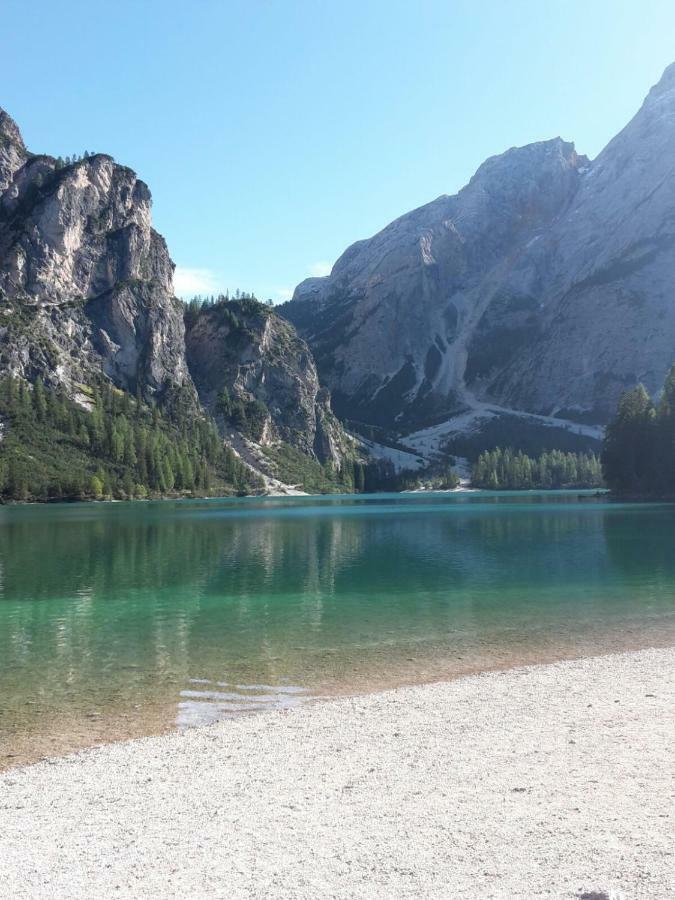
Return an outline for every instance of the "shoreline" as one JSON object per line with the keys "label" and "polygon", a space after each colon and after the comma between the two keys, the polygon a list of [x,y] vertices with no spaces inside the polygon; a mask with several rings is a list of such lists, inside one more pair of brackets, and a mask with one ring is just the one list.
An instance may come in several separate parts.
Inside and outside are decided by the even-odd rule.
{"label": "shoreline", "polygon": [[268,712],[195,729],[104,746],[0,773],[0,869],[15,898],[114,896],[127,897],[374,897],[580,897],[583,891],[620,891],[629,896],[665,896],[672,887],[672,785],[675,774],[675,648],[644,650],[488,672],[458,679],[318,702],[286,711]]}
{"label": "shoreline", "polygon": [[[345,699],[375,696],[392,691],[447,684],[479,676],[650,650],[675,649],[675,620],[658,619],[658,631],[643,624],[638,633],[623,626],[620,631],[588,632],[582,641],[578,635],[568,635],[566,641],[559,638],[556,642],[533,643],[528,639],[526,647],[497,644],[491,647],[455,646],[452,651],[447,647],[407,647],[397,658],[387,657],[386,675],[372,664],[350,678],[299,686],[297,705],[313,705]],[[272,713],[281,707],[272,703],[254,711],[238,711],[223,714],[210,723],[184,725],[177,722],[178,704],[182,695],[177,693],[169,697],[145,697],[143,704],[100,710],[71,715],[68,709],[54,710],[53,716],[36,729],[21,730],[17,722],[13,730],[0,728],[0,774],[43,762],[111,745],[192,731],[249,717]]]}
{"label": "shoreline", "polygon": [[169,501],[232,500],[274,498],[301,498],[318,499],[339,496],[349,496],[357,499],[364,496],[375,497],[386,494],[412,495],[417,494],[507,494],[522,495],[566,493],[604,499],[609,502],[639,504],[675,504],[675,495],[623,494],[613,492],[607,488],[587,487],[493,489],[474,487],[469,483],[460,483],[456,488],[433,488],[423,487],[402,489],[397,491],[308,493],[297,486],[288,485],[288,490],[271,490],[247,494],[225,494],[191,495],[180,494],[148,497],[86,499],[56,498],[41,500],[0,500],[0,507],[11,508],[18,508],[34,506],[41,507],[60,505],[93,504],[102,505],[126,503],[137,503],[144,504]]}
{"label": "shoreline", "polygon": [[358,499],[362,497],[375,497],[393,494],[408,496],[416,494],[468,494],[479,493],[488,495],[497,494],[529,495],[540,494],[557,494],[566,493],[607,499],[622,502],[649,503],[675,503],[675,498],[662,498],[643,496],[624,497],[619,495],[612,495],[607,489],[587,488],[561,488],[489,489],[460,484],[457,488],[411,488],[394,491],[309,493],[300,490],[272,491],[250,494],[173,495],[120,499],[115,498],[89,499],[55,498],[44,500],[0,500],[0,508],[47,507],[61,505],[66,506],[86,504],[104,505],[121,504],[149,504],[159,502],[169,502],[216,501],[272,498],[277,499],[329,499],[336,496]]}

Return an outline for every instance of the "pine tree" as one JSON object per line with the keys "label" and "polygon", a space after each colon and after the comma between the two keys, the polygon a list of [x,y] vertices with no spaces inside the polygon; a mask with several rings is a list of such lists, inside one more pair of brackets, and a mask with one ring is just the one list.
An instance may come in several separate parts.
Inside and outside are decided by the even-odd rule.
{"label": "pine tree", "polygon": [[611,488],[621,491],[640,491],[649,489],[654,465],[653,439],[656,420],[654,406],[644,386],[640,383],[636,388],[623,394],[619,406],[616,418],[607,426],[602,455],[602,463],[606,481]]}
{"label": "pine tree", "polygon": [[45,419],[47,411],[47,404],[44,387],[42,380],[38,378],[35,383],[33,389],[33,407],[38,421],[43,422]]}

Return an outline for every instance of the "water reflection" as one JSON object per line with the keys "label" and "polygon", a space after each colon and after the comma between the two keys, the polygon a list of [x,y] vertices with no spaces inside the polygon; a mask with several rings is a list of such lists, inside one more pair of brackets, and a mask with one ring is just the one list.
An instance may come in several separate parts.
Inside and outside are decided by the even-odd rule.
{"label": "water reflection", "polygon": [[621,506],[569,497],[385,497],[354,499],[126,504],[0,510],[0,729],[10,743],[18,733],[41,735],[54,719],[66,714],[81,721],[117,714],[142,719],[141,711],[157,708],[157,717],[183,725],[268,706],[287,707],[316,692],[385,683],[395,670],[412,679],[437,673],[428,660],[508,660],[532,647],[571,647],[610,632],[618,634],[671,628],[675,609],[674,506]]}

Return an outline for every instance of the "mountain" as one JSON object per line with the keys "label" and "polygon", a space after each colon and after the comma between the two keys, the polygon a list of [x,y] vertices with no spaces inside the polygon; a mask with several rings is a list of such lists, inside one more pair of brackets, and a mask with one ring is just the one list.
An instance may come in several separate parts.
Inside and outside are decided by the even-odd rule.
{"label": "mountain", "polygon": [[622,391],[640,381],[656,393],[675,356],[675,301],[671,293],[675,262],[675,65],[668,68],[633,120],[592,163],[560,138],[510,150],[485,162],[456,196],[443,196],[395,221],[370,239],[356,242],[338,259],[329,277],[304,280],[280,312],[296,325],[313,350],[321,377],[332,391],[337,414],[365,426],[377,426],[415,450],[463,447],[482,432],[482,443],[517,442],[522,434],[538,431],[544,444],[597,440]]}
{"label": "mountain", "polygon": [[5,190],[14,175],[24,164],[29,156],[19,130],[15,123],[4,110],[0,109],[0,192]]}
{"label": "mountain", "polygon": [[[344,487],[340,473],[351,479],[352,444],[331,412],[328,392],[320,388],[311,352],[290,325],[253,300],[219,304],[189,318],[191,329],[186,345],[185,305],[173,295],[173,265],[164,239],[151,227],[151,192],[133,171],[101,153],[65,161],[28,152],[14,121],[0,109],[0,428],[0,481],[20,486],[20,496],[77,495],[95,478],[94,494],[170,493],[174,490],[246,490],[263,483],[279,489],[291,455],[293,482],[302,483],[306,469],[318,488]],[[226,387],[245,415],[226,419],[217,401]],[[214,418],[227,444],[216,449],[211,434]],[[39,489],[29,460],[39,459]],[[85,473],[73,483],[72,470]]]}
{"label": "mountain", "polygon": [[118,387],[150,399],[164,399],[168,391],[183,389],[196,400],[185,357],[182,307],[172,293],[173,266],[164,240],[151,226],[151,195],[146,185],[131,171],[101,153],[64,166],[52,157],[27,154],[15,123],[3,112],[0,121],[4,144],[0,169],[5,186],[0,204],[0,369],[33,381],[40,375],[47,384],[62,385],[76,398],[80,386],[103,374]]}
{"label": "mountain", "polygon": [[320,385],[312,353],[291,324],[279,316],[269,307],[249,298],[189,305],[185,318],[187,361],[203,407],[213,416],[228,439],[265,476],[273,478],[283,475],[279,470],[279,460],[271,459],[269,449],[282,445],[320,463],[339,471],[344,459],[353,455],[353,445],[332,412],[329,393]]}

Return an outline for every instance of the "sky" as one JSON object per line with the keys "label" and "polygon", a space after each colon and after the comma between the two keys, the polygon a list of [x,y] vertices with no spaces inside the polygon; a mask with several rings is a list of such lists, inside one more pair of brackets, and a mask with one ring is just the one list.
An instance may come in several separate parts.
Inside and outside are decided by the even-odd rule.
{"label": "sky", "polygon": [[154,226],[165,236],[176,266],[175,289],[182,297],[238,289],[281,302],[305,276],[325,274],[350,243],[373,234],[402,213],[463,186],[485,158],[511,147],[560,135],[592,158],[627,122],[675,55],[675,2],[671,0],[285,0],[73,0],[61,5],[43,0],[0,0],[1,106],[18,122],[29,150],[65,156],[88,151],[105,152],[134,169],[152,190]]}

